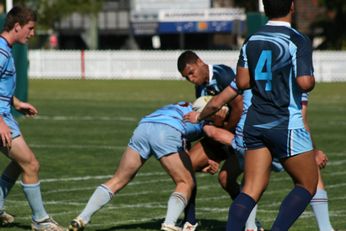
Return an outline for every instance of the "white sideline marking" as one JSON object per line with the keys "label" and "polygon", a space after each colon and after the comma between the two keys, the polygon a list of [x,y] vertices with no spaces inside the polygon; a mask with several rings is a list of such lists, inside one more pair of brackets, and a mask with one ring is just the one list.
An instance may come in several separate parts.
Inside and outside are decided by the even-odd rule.
{"label": "white sideline marking", "polygon": [[55,148],[74,149],[96,149],[115,150],[125,150],[126,148],[126,146],[118,146],[100,145],[75,145],[57,144],[46,144],[48,145],[40,144],[30,144],[29,146],[33,148],[39,148],[43,149],[50,148]]}
{"label": "white sideline marking", "polygon": [[46,120],[65,121],[89,121],[101,120],[104,121],[127,121],[131,122],[138,121],[138,118],[130,117],[119,117],[113,116],[115,117],[103,116],[49,116],[42,115],[34,117],[34,119],[41,120]]}

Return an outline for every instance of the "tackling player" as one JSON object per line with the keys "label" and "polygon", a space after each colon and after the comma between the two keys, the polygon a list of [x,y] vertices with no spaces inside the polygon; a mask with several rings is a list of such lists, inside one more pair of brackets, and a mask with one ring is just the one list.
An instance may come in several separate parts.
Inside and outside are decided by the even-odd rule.
{"label": "tackling player", "polygon": [[92,216],[95,213],[105,205],[123,188],[133,179],[139,170],[152,155],[159,160],[162,166],[167,172],[173,180],[176,185],[175,191],[169,197],[166,217],[161,227],[161,230],[170,231],[179,231],[182,229],[176,226],[177,220],[184,209],[190,197],[194,184],[193,178],[194,173],[191,168],[191,163],[189,158],[186,153],[185,146],[186,141],[189,142],[199,139],[202,135],[202,130],[210,125],[204,125],[203,123],[195,124],[190,123],[183,120],[183,115],[194,110],[199,110],[207,104],[193,104],[186,102],[178,102],[180,103],[167,105],[142,118],[134,131],[117,169],[111,179],[97,187],[83,210],[76,218],[71,221],[69,228],[70,231],[80,231],[89,223]]}
{"label": "tackling player", "polygon": [[[235,75],[231,67],[221,64],[207,65],[194,51],[187,50],[180,54],[177,63],[177,67],[182,76],[195,85],[195,93],[196,97],[203,95],[217,95],[231,83],[235,76]],[[206,171],[213,172],[213,161],[219,162],[224,161],[223,165],[219,173],[219,181],[225,179],[222,175],[233,175],[238,176],[240,173],[235,156],[229,145],[225,145],[206,135],[206,137],[194,144],[189,153],[193,168],[195,172]],[[234,128],[240,117],[242,110],[242,106],[241,97],[238,97],[228,104],[230,111],[228,120],[221,126],[228,130]],[[195,230],[198,224],[195,215],[195,201],[197,186],[195,188],[185,212],[185,222],[183,230]],[[235,180],[234,181],[224,182],[220,183],[233,199],[239,194],[239,183]],[[237,179],[233,177],[230,179]]]}

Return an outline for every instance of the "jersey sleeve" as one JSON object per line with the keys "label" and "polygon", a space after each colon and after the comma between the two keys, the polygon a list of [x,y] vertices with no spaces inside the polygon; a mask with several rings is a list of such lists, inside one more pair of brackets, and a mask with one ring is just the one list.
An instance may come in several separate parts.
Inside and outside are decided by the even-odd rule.
{"label": "jersey sleeve", "polygon": [[296,71],[297,71],[296,75],[297,77],[306,75],[313,76],[313,72],[312,51],[312,45],[310,39],[305,36],[301,35],[301,36],[297,45],[296,59],[297,67]]}

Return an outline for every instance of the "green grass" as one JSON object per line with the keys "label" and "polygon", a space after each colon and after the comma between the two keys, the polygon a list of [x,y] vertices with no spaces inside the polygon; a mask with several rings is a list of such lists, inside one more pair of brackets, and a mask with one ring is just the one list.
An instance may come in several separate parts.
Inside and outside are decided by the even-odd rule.
{"label": "green grass", "polygon": [[[65,226],[82,210],[95,187],[107,180],[113,173],[137,122],[141,117],[162,105],[181,100],[194,100],[193,86],[183,81],[100,81],[30,80],[29,101],[39,109],[41,115],[36,119],[18,118],[23,134],[40,161],[42,169],[40,173],[42,192],[47,210],[58,222]],[[310,98],[309,111],[309,121],[317,146],[328,154],[330,162],[323,173],[328,192],[331,220],[335,228],[346,228],[345,178],[346,174],[344,166],[346,162],[345,140],[346,122],[346,83],[325,83],[317,85]],[[166,212],[167,199],[174,187],[173,183],[155,159],[150,159],[137,176],[128,186],[116,195],[110,203],[96,214],[87,230],[158,230]],[[201,223],[200,230],[224,230],[231,201],[218,185],[217,177],[198,173],[197,178],[199,187],[197,205],[197,217]],[[266,228],[270,227],[276,215],[280,202],[292,185],[286,173],[273,173],[270,184],[259,205],[258,217]],[[26,230],[30,228],[30,210],[20,187],[16,185],[11,192],[6,203],[7,211],[16,215],[16,225],[2,230]],[[290,230],[305,231],[318,230],[310,206]],[[0,167],[3,168],[8,162],[7,158],[0,156]]]}

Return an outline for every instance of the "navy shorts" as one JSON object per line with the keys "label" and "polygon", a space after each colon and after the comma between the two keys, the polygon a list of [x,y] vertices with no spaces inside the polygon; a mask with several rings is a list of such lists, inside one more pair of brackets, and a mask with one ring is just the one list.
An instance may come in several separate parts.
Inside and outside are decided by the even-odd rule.
{"label": "navy shorts", "polygon": [[305,128],[289,129],[270,129],[258,128],[250,126],[244,126],[244,138],[245,144],[247,149],[257,149],[265,147],[269,149],[273,156],[279,159],[293,156],[313,150],[312,140],[309,132]]}

